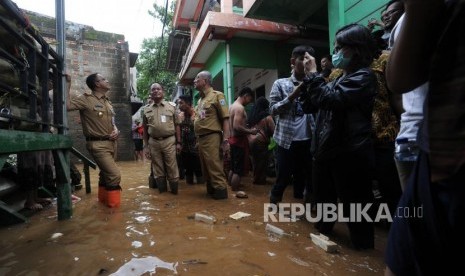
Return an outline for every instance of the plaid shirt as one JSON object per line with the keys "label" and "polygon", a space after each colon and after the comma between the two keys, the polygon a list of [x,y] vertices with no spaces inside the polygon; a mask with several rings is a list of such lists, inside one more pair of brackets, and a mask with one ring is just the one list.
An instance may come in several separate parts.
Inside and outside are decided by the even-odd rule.
{"label": "plaid shirt", "polygon": [[[295,133],[294,125],[296,105],[296,101],[291,102],[288,98],[288,95],[291,94],[295,87],[294,83],[301,83],[295,79],[293,74],[290,78],[282,78],[275,81],[270,92],[270,112],[276,119],[276,126],[273,137],[277,144],[285,149],[289,149]],[[313,116],[310,114],[303,114],[307,122],[306,126],[311,130],[313,122]]]}

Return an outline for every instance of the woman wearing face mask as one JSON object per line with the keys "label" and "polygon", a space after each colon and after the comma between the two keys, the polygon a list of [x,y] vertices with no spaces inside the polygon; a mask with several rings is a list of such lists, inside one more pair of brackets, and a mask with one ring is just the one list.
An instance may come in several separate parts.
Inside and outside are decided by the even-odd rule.
{"label": "woman wearing face mask", "polygon": [[[362,208],[373,202],[371,176],[374,165],[372,138],[372,110],[377,88],[376,76],[369,68],[376,52],[376,48],[370,32],[366,27],[358,24],[350,24],[337,31],[332,59],[333,65],[337,68],[342,69],[343,73],[340,77],[329,83],[325,83],[324,79],[315,74],[316,68],[315,59],[307,54],[304,63],[309,63],[310,73],[309,77],[302,86],[305,110],[309,112],[317,109],[316,126],[312,142],[312,151],[314,159],[313,176],[315,203],[342,203],[345,218],[350,217],[350,204],[361,204]],[[357,249],[369,249],[374,247],[374,230],[373,225],[362,217],[361,221],[352,220],[348,222],[349,233],[353,247]],[[330,234],[335,223],[326,221],[324,212],[322,218],[315,226],[322,234]]]}

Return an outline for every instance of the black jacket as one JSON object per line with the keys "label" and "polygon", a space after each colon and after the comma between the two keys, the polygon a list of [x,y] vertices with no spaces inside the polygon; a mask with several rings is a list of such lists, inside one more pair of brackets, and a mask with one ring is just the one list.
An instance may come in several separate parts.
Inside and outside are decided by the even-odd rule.
{"label": "black jacket", "polygon": [[377,92],[377,83],[375,74],[368,68],[363,68],[353,73],[343,76],[329,83],[325,83],[324,79],[316,76],[310,79],[308,83],[307,90],[304,94],[304,111],[309,112],[313,112],[317,109],[316,122],[316,127],[313,134],[312,145],[312,153],[315,160],[334,158],[343,153],[353,151],[365,146],[371,146],[372,127],[371,123],[374,98]]}

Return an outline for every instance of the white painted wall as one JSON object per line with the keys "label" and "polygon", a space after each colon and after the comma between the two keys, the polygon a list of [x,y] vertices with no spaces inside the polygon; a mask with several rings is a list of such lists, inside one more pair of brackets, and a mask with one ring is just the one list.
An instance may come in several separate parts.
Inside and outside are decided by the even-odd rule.
{"label": "white painted wall", "polygon": [[239,91],[244,87],[249,86],[253,90],[265,84],[265,95],[268,100],[269,98],[270,91],[274,82],[278,76],[277,70],[269,70],[258,68],[235,68],[234,82],[235,86],[234,93],[236,99]]}

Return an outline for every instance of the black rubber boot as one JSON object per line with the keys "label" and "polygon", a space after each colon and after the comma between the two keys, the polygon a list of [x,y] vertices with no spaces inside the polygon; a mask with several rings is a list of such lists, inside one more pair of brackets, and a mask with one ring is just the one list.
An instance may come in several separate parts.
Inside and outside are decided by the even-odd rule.
{"label": "black rubber boot", "polygon": [[278,203],[282,201],[282,196],[280,197],[275,196],[271,194],[270,197],[270,203],[275,204],[280,204]]}
{"label": "black rubber boot", "polygon": [[170,180],[169,184],[170,188],[170,192],[173,194],[177,195],[178,193],[178,183],[177,181],[171,182]]}
{"label": "black rubber boot", "polygon": [[211,182],[209,181],[206,182],[207,194],[211,196],[212,195],[215,193],[215,190],[211,184]]}
{"label": "black rubber boot", "polygon": [[151,174],[148,178],[148,182],[149,188],[155,189],[158,188],[157,183],[155,179]]}
{"label": "black rubber boot", "polygon": [[159,193],[167,192],[167,186],[166,179],[164,178],[157,178],[156,181],[158,187]]}
{"label": "black rubber boot", "polygon": [[213,195],[212,194],[213,199],[218,200],[223,199],[227,199],[228,197],[228,193],[226,188],[224,189],[215,189]]}
{"label": "black rubber boot", "polygon": [[186,183],[189,185],[193,185],[194,183],[193,179],[193,175],[186,175],[185,180],[186,178]]}
{"label": "black rubber boot", "polygon": [[202,176],[198,176],[200,177],[196,177],[196,184],[201,184],[205,183],[205,182]]}

